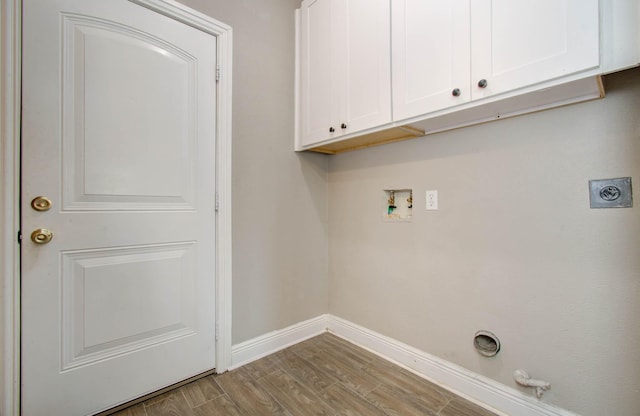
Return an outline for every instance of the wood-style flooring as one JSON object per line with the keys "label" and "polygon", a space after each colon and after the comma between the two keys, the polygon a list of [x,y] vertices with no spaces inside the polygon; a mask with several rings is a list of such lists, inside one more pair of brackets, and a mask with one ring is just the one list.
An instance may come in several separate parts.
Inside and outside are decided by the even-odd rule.
{"label": "wood-style flooring", "polygon": [[232,371],[219,375],[211,375],[116,413],[117,416],[240,416],[280,415],[293,416],[321,415],[404,416],[422,415],[433,416],[495,416],[494,414],[371,353],[330,334],[323,334]]}

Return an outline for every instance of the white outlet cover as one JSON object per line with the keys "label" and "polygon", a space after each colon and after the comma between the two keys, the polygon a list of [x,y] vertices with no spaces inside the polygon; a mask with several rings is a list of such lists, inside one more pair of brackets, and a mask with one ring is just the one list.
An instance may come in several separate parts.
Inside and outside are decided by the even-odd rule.
{"label": "white outlet cover", "polygon": [[438,210],[438,191],[436,190],[427,190],[426,193],[426,210]]}

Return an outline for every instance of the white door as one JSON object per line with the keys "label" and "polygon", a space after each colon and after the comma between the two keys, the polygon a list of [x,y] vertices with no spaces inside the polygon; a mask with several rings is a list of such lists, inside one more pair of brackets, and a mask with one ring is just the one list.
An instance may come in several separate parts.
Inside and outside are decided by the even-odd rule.
{"label": "white door", "polygon": [[335,45],[341,41],[340,37],[343,33],[335,17],[337,13],[335,9],[337,4],[334,0],[305,0],[301,6],[301,124],[302,130],[300,143],[304,146],[313,144],[341,135],[341,130],[338,125],[339,113],[339,90],[336,88],[339,74],[334,61],[335,51]]}
{"label": "white door", "polygon": [[470,21],[469,0],[400,0],[392,2],[393,104],[394,120],[400,120],[424,114],[468,102],[471,98],[470,83]]}
{"label": "white door", "polygon": [[304,0],[301,6],[301,145],[306,146],[391,122],[390,14],[389,0]]}
{"label": "white door", "polygon": [[[23,6],[23,39],[22,216],[22,414],[27,415],[82,415],[101,411],[215,367],[215,169],[216,37],[124,0],[25,0]],[[52,231],[53,239],[45,244],[33,243],[30,234],[39,228]],[[53,201],[50,209],[38,212],[30,203],[40,195]],[[47,202],[41,198],[35,205],[46,209]]]}
{"label": "white door", "polygon": [[[477,99],[497,94],[597,67],[599,63],[599,0],[471,0],[472,99]],[[485,87],[479,86],[480,80],[486,80]]]}
{"label": "white door", "polygon": [[388,0],[344,0],[338,2],[342,5],[338,13],[346,19],[344,39],[338,44],[338,54],[336,58],[343,71],[339,79],[339,90],[341,94],[341,116],[339,126],[343,133],[347,134],[382,125],[391,122],[391,75],[390,4]]}

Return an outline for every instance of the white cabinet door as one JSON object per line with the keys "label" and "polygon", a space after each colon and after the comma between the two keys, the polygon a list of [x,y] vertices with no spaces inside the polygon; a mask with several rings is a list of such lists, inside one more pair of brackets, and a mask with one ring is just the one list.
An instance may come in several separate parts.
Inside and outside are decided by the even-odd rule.
{"label": "white cabinet door", "polygon": [[[23,5],[22,218],[23,239],[22,246],[22,415],[90,415],[172,384],[215,367],[215,204],[216,82],[216,37],[126,0],[47,0],[24,0]],[[39,228],[51,229],[54,238],[46,244],[36,244],[29,235]],[[38,210],[29,203],[39,195],[49,197],[53,205],[47,210]]]}
{"label": "white cabinet door", "polygon": [[342,75],[339,79],[341,102],[341,110],[340,129],[346,134],[385,124],[391,121],[390,7],[389,0],[340,0],[345,7],[346,30],[344,39],[338,39],[340,50],[337,67],[342,67]]}
{"label": "white cabinet door", "polygon": [[466,102],[471,99],[470,84],[470,27],[469,0],[393,0],[392,6],[393,119],[399,120],[427,113]]}
{"label": "white cabinet door", "polygon": [[452,107],[456,105],[510,91],[598,67],[599,63],[599,51],[598,0],[455,0],[446,2],[435,0],[396,0],[392,5],[393,120],[397,121]]}
{"label": "white cabinet door", "polygon": [[[308,145],[328,138],[339,133],[335,125],[339,117],[339,101],[337,85],[339,74],[334,61],[335,47],[342,32],[338,22],[334,19],[336,2],[332,0],[308,0],[302,3],[301,12],[301,60],[300,64],[301,78],[301,145]],[[333,127],[334,133],[328,131]]]}
{"label": "white cabinet door", "polygon": [[[598,0],[473,0],[471,3],[472,99],[478,99],[561,77],[599,66],[599,20]],[[482,79],[486,80],[486,87],[482,88],[477,85]]]}
{"label": "white cabinet door", "polygon": [[300,64],[301,84],[301,145],[306,146],[386,123],[391,121],[390,30],[390,0],[304,0],[301,7],[301,60]]}

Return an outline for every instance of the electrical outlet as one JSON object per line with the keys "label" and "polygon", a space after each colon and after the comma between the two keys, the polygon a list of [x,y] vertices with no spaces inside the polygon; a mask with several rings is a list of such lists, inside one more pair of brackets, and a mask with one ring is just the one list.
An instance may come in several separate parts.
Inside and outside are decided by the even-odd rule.
{"label": "electrical outlet", "polygon": [[430,190],[426,191],[426,210],[438,210],[438,191],[436,190]]}

